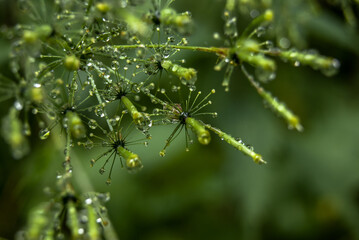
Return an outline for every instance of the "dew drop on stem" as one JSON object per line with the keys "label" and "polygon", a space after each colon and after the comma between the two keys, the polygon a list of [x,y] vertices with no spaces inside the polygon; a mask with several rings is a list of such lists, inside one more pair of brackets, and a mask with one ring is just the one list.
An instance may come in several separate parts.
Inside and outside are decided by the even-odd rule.
{"label": "dew drop on stem", "polygon": [[166,155],[166,151],[165,150],[161,150],[159,153],[160,156],[163,157]]}
{"label": "dew drop on stem", "polygon": [[103,167],[99,169],[99,172],[101,175],[104,174],[105,170]]}
{"label": "dew drop on stem", "polygon": [[45,129],[41,129],[39,133],[39,136],[41,140],[44,140],[48,138],[50,134],[50,132],[46,127]]}

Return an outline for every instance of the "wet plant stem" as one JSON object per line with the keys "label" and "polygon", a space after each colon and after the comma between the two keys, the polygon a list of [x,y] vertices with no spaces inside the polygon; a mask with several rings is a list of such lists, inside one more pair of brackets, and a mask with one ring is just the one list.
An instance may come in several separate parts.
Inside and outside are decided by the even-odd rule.
{"label": "wet plant stem", "polygon": [[[92,87],[93,87],[94,92],[98,101],[101,106],[103,105],[103,102],[101,97],[96,86],[96,84],[93,78],[91,78],[90,82]],[[113,128],[110,122],[106,111],[104,110],[106,109],[103,109],[104,117],[105,115],[106,122],[109,128],[110,132],[114,131],[113,130]]]}
{"label": "wet plant stem", "polygon": [[152,48],[150,49],[159,48],[163,48],[180,49],[196,51],[212,53],[215,53],[219,55],[224,57],[228,55],[230,48],[207,47],[193,46],[174,45],[164,44],[136,44],[132,45],[114,45],[113,47],[117,49],[126,49],[145,48]]}

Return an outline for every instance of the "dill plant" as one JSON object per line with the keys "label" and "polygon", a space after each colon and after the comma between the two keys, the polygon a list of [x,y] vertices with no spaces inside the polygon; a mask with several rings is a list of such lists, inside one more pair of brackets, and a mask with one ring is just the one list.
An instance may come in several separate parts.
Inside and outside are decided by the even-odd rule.
{"label": "dill plant", "polygon": [[[191,131],[200,144],[207,145],[211,142],[211,132],[258,163],[265,163],[264,158],[240,139],[219,129],[201,118],[205,113],[216,117],[217,113],[206,113],[204,108],[211,103],[210,96],[215,90],[202,98],[200,89],[196,89],[196,83],[201,80],[196,69],[187,65],[185,60],[176,58],[178,51],[203,52],[216,55],[219,59],[209,71],[220,71],[224,69],[223,90],[229,92],[231,75],[236,70],[242,71],[264,102],[280,117],[284,119],[290,129],[303,130],[298,116],[261,85],[274,79],[277,68],[277,59],[297,66],[307,65],[331,77],[339,68],[338,60],[308,50],[302,51],[287,48],[285,43],[278,41],[278,48],[265,33],[272,31],[271,25],[278,17],[271,8],[270,1],[223,1],[224,15],[223,45],[214,47],[192,46],[187,38],[193,27],[193,20],[190,12],[177,12],[171,5],[172,1],[99,0],[61,0],[47,1],[23,0],[17,2],[22,21],[12,29],[3,29],[2,34],[13,42],[9,60],[10,74],[1,74],[1,101],[12,101],[7,115],[2,121],[2,135],[10,147],[14,158],[19,159],[31,153],[28,141],[29,135],[38,135],[42,141],[51,137],[64,144],[64,168],[57,178],[56,193],[50,201],[39,205],[30,215],[28,223],[20,238],[31,239],[116,239],[116,233],[109,224],[104,205],[109,198],[107,194],[93,192],[86,193],[74,188],[72,175],[82,169],[72,169],[71,158],[75,145],[89,149],[99,146],[107,148],[98,158],[88,159],[92,167],[99,161],[105,161],[99,171],[101,175],[110,168],[106,184],[111,184],[111,172],[117,160],[131,172],[142,169],[141,157],[131,150],[130,144],[139,143],[145,146],[152,142],[151,127],[176,124],[163,149],[159,151],[159,156],[164,156],[172,141],[184,130],[187,150],[192,142]],[[239,31],[236,23],[238,15],[255,6],[260,10],[244,30]],[[172,82],[170,91],[159,87],[160,83],[166,80],[169,74],[178,80]],[[179,92],[179,97],[187,100],[172,100],[165,91]],[[144,139],[130,140],[132,131],[140,131]],[[343,5],[348,19],[355,24],[350,15],[350,9]],[[29,118],[37,119],[32,127]],[[142,98],[141,104],[137,103],[138,98]]]}

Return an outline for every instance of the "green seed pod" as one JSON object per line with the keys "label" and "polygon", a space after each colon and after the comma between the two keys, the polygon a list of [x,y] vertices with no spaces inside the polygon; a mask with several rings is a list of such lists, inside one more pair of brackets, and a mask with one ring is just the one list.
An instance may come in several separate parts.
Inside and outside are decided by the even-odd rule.
{"label": "green seed pod", "polygon": [[43,205],[33,210],[32,211],[30,215],[29,222],[30,222],[28,227],[27,234],[27,238],[31,240],[40,239],[41,239],[41,235],[43,234],[43,230],[46,226],[48,222],[48,220],[46,216],[46,210],[44,210],[48,208],[48,206],[44,204]]}
{"label": "green seed pod", "polygon": [[15,108],[11,108],[9,114],[5,117],[4,118],[2,122],[2,131],[5,141],[10,145],[12,152],[13,157],[17,159],[21,158],[22,157],[26,154],[28,153],[29,149],[28,141],[24,135],[23,130],[22,123],[20,119],[18,117],[18,112]]}
{"label": "green seed pod", "polygon": [[37,36],[36,32],[29,30],[25,30],[23,33],[22,39],[23,39],[25,43],[31,44],[36,42],[38,40],[38,36]]}
{"label": "green seed pod", "polygon": [[271,59],[258,52],[260,48],[259,44],[256,41],[252,40],[240,40],[236,42],[236,47],[232,50],[236,55],[239,59],[250,64],[254,66],[256,66],[268,71],[275,71],[276,67],[276,66],[275,62]]}
{"label": "green seed pod", "polygon": [[279,55],[283,60],[292,62],[295,66],[299,66],[301,64],[305,65],[309,65],[311,67],[316,70],[319,69],[326,75],[328,76],[332,76],[333,75],[338,71],[340,64],[338,60],[333,58],[322,56],[316,53],[310,52],[300,52],[294,49],[292,49],[288,51],[281,51],[280,50]]}
{"label": "green seed pod", "polygon": [[191,17],[189,12],[186,12],[178,14],[174,9],[170,8],[165,8],[161,10],[160,15],[160,22],[165,25],[171,25],[175,27],[179,32],[184,33],[188,32],[188,29],[192,23]]}
{"label": "green seed pod", "polygon": [[174,18],[176,17],[177,13],[174,9],[170,8],[166,8],[162,9],[160,13],[161,21],[164,24],[169,25],[174,23]]}
{"label": "green seed pod", "polygon": [[246,52],[236,51],[238,57],[242,60],[254,66],[260,67],[265,70],[270,71],[275,71],[276,69],[276,65],[274,61],[268,58],[261,54],[257,54],[253,55],[252,53],[248,52]]}
{"label": "green seed pod", "polygon": [[144,121],[144,117],[142,113],[138,111],[136,107],[134,105],[126,96],[122,96],[121,99],[122,103],[125,105],[126,109],[130,112],[131,116],[135,123],[136,124],[140,124]]}
{"label": "green seed pod", "polygon": [[254,52],[258,52],[260,50],[260,46],[258,42],[254,40],[250,39],[245,39],[247,40],[243,40],[237,41],[236,46],[236,48],[242,51]]}
{"label": "green seed pod", "polygon": [[121,157],[122,156],[125,160],[127,169],[131,171],[135,171],[141,169],[143,166],[141,161],[138,155],[132,152],[121,146],[120,145],[117,149],[117,151]]}
{"label": "green seed pod", "polygon": [[44,94],[43,89],[40,85],[40,87],[31,87],[30,90],[30,98],[33,103],[38,104],[38,105],[43,103],[45,97]]}
{"label": "green seed pod", "polygon": [[225,9],[229,11],[233,11],[235,7],[236,3],[236,0],[227,0],[226,3]]}
{"label": "green seed pod", "polygon": [[127,11],[126,12],[122,12],[124,18],[127,24],[128,30],[133,33],[137,34],[144,37],[148,37],[150,34],[150,29],[148,25],[141,19],[131,13]]}
{"label": "green seed pod", "polygon": [[67,215],[68,213],[67,221],[67,225],[71,232],[72,239],[77,239],[80,237],[79,234],[79,224],[77,211],[75,205],[72,201],[69,201],[67,204]]}
{"label": "green seed pod", "polygon": [[86,129],[81,119],[77,113],[72,111],[67,111],[66,116],[66,117],[68,121],[68,126],[70,130],[71,136],[77,139],[86,137]]}
{"label": "green seed pod", "polygon": [[36,42],[40,39],[43,40],[50,36],[53,30],[52,30],[51,26],[47,25],[41,25],[32,30],[24,30],[23,35],[22,37],[25,43],[32,44]]}
{"label": "green seed pod", "polygon": [[243,66],[242,65],[242,70],[252,85],[254,87],[255,87],[258,93],[272,109],[274,111],[277,113],[286,120],[290,129],[296,128],[299,132],[303,130],[303,128],[298,117],[291,112],[285,105],[285,104],[279,101],[274,97],[273,97],[271,93],[266,91],[265,89],[261,87],[259,83],[255,81],[253,76],[249,74]]}
{"label": "green seed pod", "polygon": [[88,219],[87,227],[88,229],[88,234],[90,238],[91,239],[95,240],[100,239],[100,233],[98,227],[98,223],[96,222],[97,216],[96,212],[94,208],[91,204],[86,204],[86,207],[88,214],[87,213]]}
{"label": "green seed pod", "polygon": [[302,132],[303,128],[298,117],[291,112],[285,105],[285,104],[281,102],[277,99],[272,96],[272,94],[264,90],[263,88],[259,87],[257,90],[258,92],[270,106],[271,108],[287,121],[288,125],[290,129],[297,129],[297,130]]}
{"label": "green seed pod", "polygon": [[250,36],[260,25],[264,24],[269,23],[272,21],[273,21],[274,15],[273,11],[269,9],[267,9],[263,14],[255,18],[246,28],[243,32],[240,37],[240,39],[244,39]]}
{"label": "green seed pod", "polygon": [[184,85],[194,85],[197,79],[197,72],[195,69],[191,68],[186,68],[181,66],[177,64],[172,63],[170,60],[164,60],[163,62],[162,60],[161,66],[165,69],[178,77]]}
{"label": "green seed pod", "polygon": [[107,3],[100,2],[96,4],[96,9],[102,13],[107,13],[110,9],[110,5]]}
{"label": "green seed pod", "polygon": [[203,124],[197,120],[191,117],[187,117],[185,121],[191,128],[195,133],[197,136],[199,142],[204,145],[208,145],[210,143],[211,139],[211,137],[209,131],[206,129],[205,128]]}
{"label": "green seed pod", "polygon": [[53,30],[50,25],[48,25],[44,24],[46,25],[41,25],[36,28],[35,31],[37,36],[41,39],[45,39],[50,36]]}
{"label": "green seed pod", "polygon": [[70,71],[75,71],[79,69],[80,67],[80,61],[76,56],[72,55],[69,55],[64,58],[64,64],[65,68],[66,68]]}

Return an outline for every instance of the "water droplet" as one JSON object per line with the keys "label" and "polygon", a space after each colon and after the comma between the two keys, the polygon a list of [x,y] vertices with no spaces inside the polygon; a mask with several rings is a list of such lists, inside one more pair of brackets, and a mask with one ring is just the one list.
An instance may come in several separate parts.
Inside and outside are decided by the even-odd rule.
{"label": "water droplet", "polygon": [[104,117],[105,116],[104,111],[102,106],[97,106],[95,109],[95,114],[100,117]]}
{"label": "water droplet", "polygon": [[[104,203],[109,201],[110,199],[110,193],[106,192],[108,193],[101,193],[97,195],[98,199],[102,202]],[[101,212],[104,213],[106,212],[106,208],[102,207],[104,208],[101,208]]]}
{"label": "water droplet", "polygon": [[165,150],[161,150],[159,153],[160,156],[163,157],[165,156],[166,152]]}
{"label": "water droplet", "polygon": [[138,154],[134,154],[133,157],[126,159],[126,165],[127,169],[131,172],[136,172],[136,171],[141,169],[142,168],[143,168],[142,162],[141,161],[137,155]]}
{"label": "water droplet", "polygon": [[97,127],[97,123],[94,119],[90,119],[88,123],[88,126],[92,129],[96,129]]}
{"label": "water droplet", "polygon": [[42,87],[41,86],[41,84],[39,83],[35,83],[34,82],[33,87],[38,88]]}
{"label": "water droplet", "polygon": [[286,38],[281,38],[279,41],[279,45],[281,48],[286,49],[290,47],[290,41]]}
{"label": "water droplet", "polygon": [[124,52],[122,53],[121,54],[119,58],[122,60],[126,59],[127,58],[127,54]]}
{"label": "water droplet", "polygon": [[263,82],[267,82],[275,79],[276,75],[277,74],[273,71],[269,71],[264,69],[260,67],[255,69],[255,74],[259,81]]}
{"label": "water droplet", "polygon": [[14,102],[14,106],[16,110],[21,111],[23,108],[23,104],[19,101],[18,100]]}
{"label": "water droplet", "polygon": [[135,95],[134,98],[135,101],[140,101],[140,96],[139,95]]}
{"label": "water droplet", "polygon": [[165,51],[162,53],[162,57],[165,59],[169,58],[170,54],[170,52],[169,51]]}
{"label": "water droplet", "polygon": [[256,18],[259,14],[259,11],[255,9],[254,9],[250,11],[250,15],[252,18]]}
{"label": "water droplet", "polygon": [[49,110],[47,113],[48,118],[52,120],[54,120],[56,118],[56,114],[55,111]]}
{"label": "water droplet", "polygon": [[154,121],[150,120],[147,126],[150,128],[151,126],[152,128],[153,123],[153,122]]}
{"label": "water droplet", "polygon": [[78,218],[80,218],[80,222],[83,224],[86,224],[88,221],[88,217],[86,215],[82,215]]}
{"label": "water droplet", "polygon": [[173,85],[171,88],[172,92],[177,92],[178,90],[178,86]]}
{"label": "water droplet", "polygon": [[191,90],[192,92],[195,91],[196,87],[193,85],[191,85],[187,84],[190,92]]}
{"label": "water droplet", "polygon": [[256,33],[257,37],[261,37],[265,34],[266,30],[264,27],[258,27],[256,31]]}
{"label": "water droplet", "polygon": [[91,159],[90,162],[90,166],[93,167],[96,161],[94,160],[96,159]]}
{"label": "water droplet", "polygon": [[338,71],[340,67],[340,63],[337,59],[333,59],[331,64],[330,66],[326,68],[321,70],[321,72],[325,75],[329,77],[335,75]]}
{"label": "water droplet", "polygon": [[38,109],[37,108],[33,108],[31,112],[32,112],[32,114],[36,115],[38,113]]}
{"label": "water droplet", "polygon": [[111,178],[108,178],[106,181],[107,186],[108,185],[111,185]]}
{"label": "water droplet", "polygon": [[120,63],[118,61],[114,60],[115,61],[112,61],[111,65],[111,69],[116,71],[117,70],[119,69]]}
{"label": "water droplet", "polygon": [[41,129],[39,133],[39,136],[41,140],[44,140],[48,138],[50,134],[50,132],[46,127],[45,129]]}
{"label": "water droplet", "polygon": [[121,0],[120,3],[120,7],[122,8],[126,8],[127,6],[127,0]]}
{"label": "water droplet", "polygon": [[85,230],[83,228],[79,228],[78,231],[79,236],[80,235],[84,234]]}
{"label": "water droplet", "polygon": [[91,140],[87,140],[84,144],[85,148],[88,149],[92,149],[94,145],[94,144]]}
{"label": "water droplet", "polygon": [[173,42],[171,43],[175,42],[175,37],[171,36],[170,35],[167,39],[168,42]]}
{"label": "water droplet", "polygon": [[234,16],[233,18],[228,19],[225,24],[225,30],[224,28],[225,35],[232,37],[237,37],[238,35],[236,21],[237,20]]}
{"label": "water droplet", "polygon": [[30,126],[28,122],[24,123],[23,129],[23,133],[27,136],[30,136],[31,135],[31,131]]}
{"label": "water droplet", "polygon": [[219,40],[221,38],[219,33],[217,32],[216,31],[213,35],[213,37],[215,40]]}
{"label": "water droplet", "polygon": [[111,118],[110,120],[109,118],[109,121],[112,126],[116,126],[117,122],[116,119]]}

